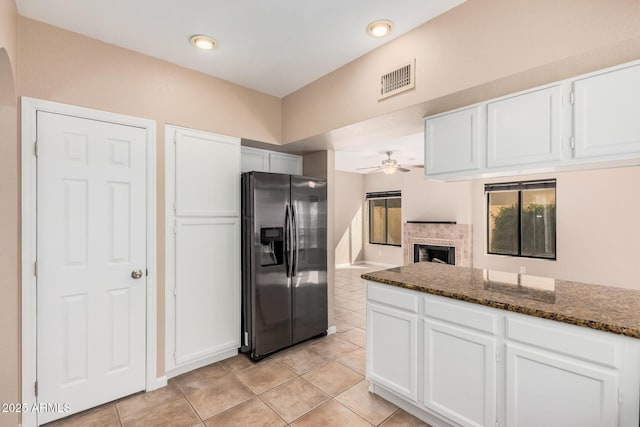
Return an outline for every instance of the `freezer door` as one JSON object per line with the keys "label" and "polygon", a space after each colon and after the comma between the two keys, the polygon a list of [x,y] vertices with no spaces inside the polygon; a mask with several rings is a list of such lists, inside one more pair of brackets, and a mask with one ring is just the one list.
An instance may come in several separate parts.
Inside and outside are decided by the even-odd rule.
{"label": "freezer door", "polygon": [[326,181],[316,178],[291,176],[291,202],[295,226],[294,235],[294,257],[292,282],[293,312],[293,342],[297,343],[306,339],[326,332],[327,328],[327,220]]}
{"label": "freezer door", "polygon": [[258,357],[288,346],[292,344],[291,305],[291,296],[290,281],[287,276],[288,256],[286,213],[290,202],[289,175],[264,173],[250,173],[250,182],[251,212],[247,212],[247,230],[249,235],[243,236],[243,239],[250,239],[250,254],[252,270],[251,279],[246,283],[247,295],[250,299],[250,308],[245,305],[245,309],[250,311],[249,332],[252,356]]}

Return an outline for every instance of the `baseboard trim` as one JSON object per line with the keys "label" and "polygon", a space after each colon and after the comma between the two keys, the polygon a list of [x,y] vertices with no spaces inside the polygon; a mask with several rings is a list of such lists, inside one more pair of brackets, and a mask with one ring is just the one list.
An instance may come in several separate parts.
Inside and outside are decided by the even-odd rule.
{"label": "baseboard trim", "polygon": [[394,264],[384,263],[373,261],[363,261],[362,264],[367,264],[377,266],[392,268],[394,267],[398,267],[401,265]]}
{"label": "baseboard trim", "polygon": [[209,357],[174,368],[164,374],[167,380],[177,376],[191,371],[208,365],[217,362],[234,356],[238,354],[238,349],[228,350]]}
{"label": "baseboard trim", "polygon": [[167,384],[168,379],[165,374],[164,376],[156,377],[152,382],[148,383],[147,382],[146,390],[147,392],[159,389],[165,387]]}

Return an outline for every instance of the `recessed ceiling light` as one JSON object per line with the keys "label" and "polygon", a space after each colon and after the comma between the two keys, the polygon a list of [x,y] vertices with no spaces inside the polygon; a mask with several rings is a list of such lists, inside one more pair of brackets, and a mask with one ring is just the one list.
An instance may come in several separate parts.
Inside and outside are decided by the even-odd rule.
{"label": "recessed ceiling light", "polygon": [[216,45],[216,41],[212,38],[208,36],[204,35],[192,35],[190,39],[191,44],[196,47],[203,50],[209,50],[213,49]]}
{"label": "recessed ceiling light", "polygon": [[388,20],[378,20],[371,23],[367,26],[367,32],[370,36],[378,38],[383,37],[387,35],[392,31],[393,27],[393,23]]}

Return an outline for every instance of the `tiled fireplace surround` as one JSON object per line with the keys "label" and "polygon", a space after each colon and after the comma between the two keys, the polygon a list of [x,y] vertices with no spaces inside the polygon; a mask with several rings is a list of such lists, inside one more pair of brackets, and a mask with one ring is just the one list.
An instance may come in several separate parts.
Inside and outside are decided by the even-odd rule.
{"label": "tiled fireplace surround", "polygon": [[470,224],[427,223],[410,223],[408,222],[404,224],[403,233],[403,256],[404,266],[413,263],[414,251],[414,245],[429,245],[455,247],[455,265],[459,266],[468,267],[472,267],[472,229]]}

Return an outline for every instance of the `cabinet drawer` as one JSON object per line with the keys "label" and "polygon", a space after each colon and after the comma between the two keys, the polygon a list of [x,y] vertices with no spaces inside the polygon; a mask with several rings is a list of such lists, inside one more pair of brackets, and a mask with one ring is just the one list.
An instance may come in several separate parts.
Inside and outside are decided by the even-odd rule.
{"label": "cabinet drawer", "polygon": [[549,324],[542,319],[529,318],[521,319],[508,316],[506,320],[506,338],[523,343],[602,365],[607,367],[616,368],[620,366],[619,344],[601,337],[594,336],[588,332],[597,333],[581,327],[568,325],[563,325],[556,322]]}
{"label": "cabinet drawer", "polygon": [[494,335],[497,333],[497,315],[488,311],[469,307],[473,305],[465,302],[461,303],[448,299],[441,299],[438,297],[426,297],[424,300],[424,314],[426,316],[467,327]]}
{"label": "cabinet drawer", "polygon": [[373,301],[390,306],[397,307],[414,313],[418,313],[418,297],[412,294],[410,290],[400,289],[396,290],[391,285],[382,285],[369,282],[367,284],[367,298],[369,301]]}

